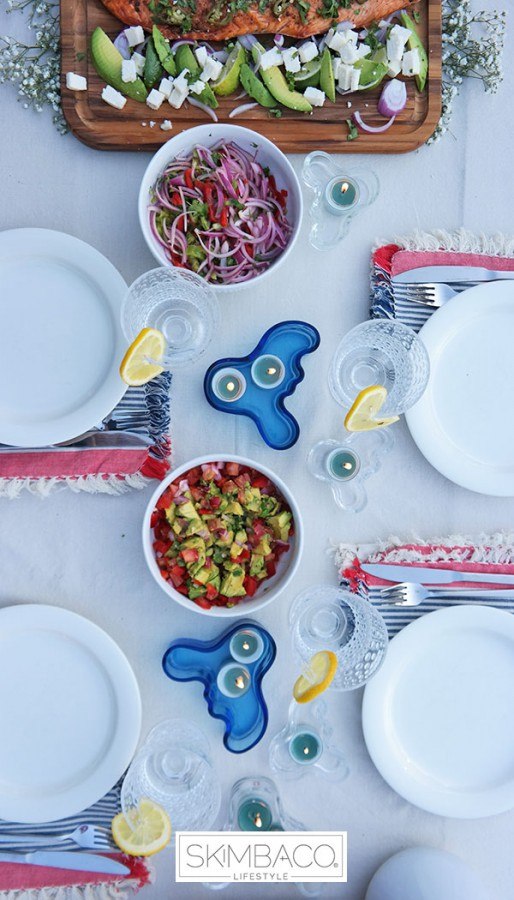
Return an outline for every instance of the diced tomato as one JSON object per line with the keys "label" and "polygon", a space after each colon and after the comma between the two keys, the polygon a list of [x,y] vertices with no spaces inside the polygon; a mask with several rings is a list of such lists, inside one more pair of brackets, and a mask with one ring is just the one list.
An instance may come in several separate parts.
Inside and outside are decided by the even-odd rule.
{"label": "diced tomato", "polygon": [[239,560],[245,560],[250,558],[251,554],[249,550],[245,548],[243,548],[240,553],[238,557]]}
{"label": "diced tomato", "polygon": [[184,172],[184,179],[188,188],[193,188],[193,177],[192,179],[193,171],[191,167]]}
{"label": "diced tomato", "polygon": [[180,584],[182,585],[175,585],[176,590],[180,593],[186,596],[188,596],[188,589],[186,585],[184,584]]}
{"label": "diced tomato", "polygon": [[249,257],[253,258],[254,256],[254,246],[253,244],[245,243],[244,246],[246,252]]}
{"label": "diced tomato", "polygon": [[161,578],[162,576],[165,580],[169,580],[169,573],[167,570],[161,569],[160,572]]}
{"label": "diced tomato", "polygon": [[157,524],[160,520],[160,518],[159,511],[156,509],[152,512],[150,522],[150,527],[153,529]]}
{"label": "diced tomato", "polygon": [[160,553],[163,555],[167,553],[171,546],[172,542],[167,540],[166,542],[157,540],[153,542],[153,548],[156,553]]}
{"label": "diced tomato", "polygon": [[266,528],[263,521],[256,517],[252,525],[254,533],[259,539],[266,533]]}
{"label": "diced tomato", "polygon": [[232,602],[230,598],[226,597],[225,595],[219,594],[218,596],[216,605],[223,606],[225,606],[231,602]]}
{"label": "diced tomato", "polygon": [[189,485],[193,486],[197,485],[200,480],[202,476],[202,471],[200,467],[194,467],[187,473],[186,477]]}
{"label": "diced tomato", "polygon": [[251,597],[254,596],[258,586],[258,581],[254,578],[248,575],[243,581],[243,585],[246,591],[246,594]]}
{"label": "diced tomato", "polygon": [[201,488],[197,486],[194,486],[190,488],[193,499],[197,502],[203,500],[204,496],[204,492]]}
{"label": "diced tomato", "polygon": [[211,515],[211,511],[209,509],[205,508],[200,508],[198,511],[199,515],[202,516],[207,516]]}
{"label": "diced tomato", "polygon": [[245,488],[250,482],[250,477],[248,473],[242,473],[234,479],[235,484],[239,487]]}
{"label": "diced tomato", "polygon": [[180,551],[180,555],[186,564],[197,562],[199,558],[199,553],[197,549],[191,548],[187,548]]}
{"label": "diced tomato", "polygon": [[230,479],[220,482],[222,493],[233,493],[237,492],[237,487],[234,481]]}
{"label": "diced tomato", "polygon": [[266,561],[266,568],[267,576],[270,577],[274,576],[276,572],[276,565],[274,560],[269,560],[271,561]]}
{"label": "diced tomato", "polygon": [[212,509],[218,509],[221,503],[221,498],[218,496],[214,496],[210,498],[210,505]]}
{"label": "diced tomato", "polygon": [[174,494],[171,490],[171,485],[164,492],[159,499],[156,504],[156,510],[164,510],[170,507],[173,501]]}
{"label": "diced tomato", "polygon": [[225,465],[225,470],[226,474],[232,477],[238,475],[240,470],[240,466],[238,463],[228,462]]}
{"label": "diced tomato", "polygon": [[172,195],[171,200],[171,204],[177,207],[182,207],[182,201],[180,195],[176,192]]}
{"label": "diced tomato", "polygon": [[178,565],[174,565],[170,572],[170,576],[172,581],[174,585],[177,589],[182,585],[187,576],[187,571],[182,567]]}
{"label": "diced tomato", "polygon": [[290,546],[289,543],[285,542],[280,544],[275,545],[275,551],[277,558],[284,553],[289,550]]}
{"label": "diced tomato", "polygon": [[226,228],[228,224],[228,211],[226,207],[223,207],[220,218],[220,223],[223,228]]}
{"label": "diced tomato", "polygon": [[212,584],[207,583],[206,588],[206,598],[209,600],[213,600],[217,598],[219,593],[216,587]]}
{"label": "diced tomato", "polygon": [[271,487],[269,479],[263,475],[259,475],[253,479],[252,484],[252,488],[257,488],[261,490],[264,489],[268,489]]}
{"label": "diced tomato", "polygon": [[212,604],[211,603],[207,598],[206,596],[204,596],[200,597],[194,598],[193,602],[194,602],[199,606],[204,609],[210,609]]}

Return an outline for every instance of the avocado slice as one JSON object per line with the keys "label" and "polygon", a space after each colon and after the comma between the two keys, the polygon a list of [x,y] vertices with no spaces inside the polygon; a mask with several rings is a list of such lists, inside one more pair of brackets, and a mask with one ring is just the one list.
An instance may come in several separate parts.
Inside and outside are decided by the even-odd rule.
{"label": "avocado slice", "polygon": [[[178,72],[182,72],[186,68],[191,76],[191,81],[196,81],[199,77],[201,72],[201,68],[196,59],[190,45],[183,44],[177,50],[175,56],[176,67]],[[196,95],[197,99],[215,110],[219,105],[215,95],[210,86],[206,83],[202,92],[198,95]]]}
{"label": "avocado slice", "polygon": [[177,75],[177,70],[172,50],[169,42],[162,34],[158,27],[154,24],[152,34],[154,44],[156,52],[160,61],[161,65],[165,71],[173,76]]}
{"label": "avocado slice", "polygon": [[289,534],[291,519],[291,513],[284,510],[277,515],[269,518],[269,523],[273,529],[274,534],[276,538],[283,541],[287,541]]}
{"label": "avocado slice", "polygon": [[252,70],[249,65],[245,63],[241,66],[240,73],[240,78],[241,84],[250,97],[264,107],[268,108],[272,108],[276,106],[276,100],[258,76]]}
{"label": "avocado slice", "polygon": [[335,78],[332,66],[332,55],[329,48],[325,48],[322,55],[321,60],[320,77],[319,79],[320,87],[325,93],[328,98],[331,102],[335,102],[336,100]]}
{"label": "avocado slice", "polygon": [[122,63],[122,56],[104,31],[100,27],[96,27],[91,36],[91,55],[94,66],[99,76],[107,83],[125,95],[144,104],[147,97],[147,90],[142,80],[138,77],[135,82],[127,83],[123,82],[121,77]]}
{"label": "avocado slice", "polygon": [[402,12],[401,17],[402,25],[410,30],[411,35],[408,41],[409,50],[418,49],[421,63],[420,68],[420,73],[415,76],[416,85],[419,91],[423,91],[426,83],[428,72],[428,58],[426,50],[416,30],[415,24],[407,13]]}
{"label": "avocado slice", "polygon": [[189,500],[179,506],[177,512],[180,517],[191,520],[198,518],[198,514],[194,505],[191,500]]}
{"label": "avocado slice", "polygon": [[245,573],[241,566],[234,563],[231,564],[227,563],[225,567],[225,573],[221,583],[220,592],[225,596],[229,597],[244,596],[246,593],[243,583],[245,578]]}
{"label": "avocado slice", "polygon": [[145,84],[148,90],[152,89],[160,78],[162,74],[162,66],[152,37],[150,37],[147,44],[145,54],[145,60],[143,78]]}
{"label": "avocado slice", "polygon": [[214,93],[220,96],[224,96],[232,94],[236,89],[239,83],[241,66],[245,63],[247,58],[245,49],[241,44],[237,43],[230,53],[226,61],[218,79],[212,86]]}
{"label": "avocado slice", "polygon": [[[265,70],[261,70],[261,75],[264,82],[271,94],[284,106],[291,109],[302,112],[312,112],[312,107],[302,94],[296,91],[291,91],[285,77],[278,66],[273,66]],[[252,48],[252,56],[257,63],[265,49],[257,42]]]}

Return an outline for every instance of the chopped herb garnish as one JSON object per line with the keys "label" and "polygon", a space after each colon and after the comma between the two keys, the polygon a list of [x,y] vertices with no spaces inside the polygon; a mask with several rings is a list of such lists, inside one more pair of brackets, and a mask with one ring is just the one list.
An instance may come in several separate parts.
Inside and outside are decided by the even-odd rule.
{"label": "chopped herb garnish", "polygon": [[298,11],[302,24],[306,24],[307,20],[307,16],[310,9],[310,3],[305,0],[295,0],[295,6]]}
{"label": "chopped herb garnish", "polygon": [[79,62],[84,60],[86,56],[87,55],[83,52],[79,52],[76,54],[76,58]]}
{"label": "chopped herb garnish", "polygon": [[285,73],[285,77],[288,87],[290,91],[294,91],[295,87],[294,74],[290,72],[286,71]]}
{"label": "chopped herb garnish", "polygon": [[[346,9],[351,5],[351,0],[323,0],[322,5],[317,9],[321,16],[337,21],[340,9]],[[356,10],[355,13],[360,12],[360,10]]]}
{"label": "chopped herb garnish", "polygon": [[359,134],[358,130],[355,124],[352,119],[346,119],[346,123],[348,130],[347,141],[352,141],[358,138]]}
{"label": "chopped herb garnish", "polygon": [[272,108],[269,110],[269,114],[273,117],[278,118],[282,116],[282,111],[278,108]]}
{"label": "chopped herb garnish", "polygon": [[363,43],[370,47],[373,52],[381,48],[383,45],[376,35],[379,30],[378,23],[373,23],[368,26],[368,33]]}

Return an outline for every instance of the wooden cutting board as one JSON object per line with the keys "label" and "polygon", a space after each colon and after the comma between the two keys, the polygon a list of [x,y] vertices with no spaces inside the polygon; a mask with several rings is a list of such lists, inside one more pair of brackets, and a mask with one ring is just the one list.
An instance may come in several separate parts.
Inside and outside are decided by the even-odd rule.
{"label": "wooden cutting board", "polygon": [[[420,32],[429,53],[429,75],[426,90],[421,94],[416,91],[413,78],[408,80],[408,104],[390,129],[381,135],[360,133],[358,139],[348,142],[346,120],[355,109],[372,125],[382,124],[384,120],[375,110],[381,87],[338,98],[335,104],[329,102],[307,115],[283,109],[281,118],[272,118],[264,108],[255,108],[232,120],[228,120],[229,112],[247,99],[221,98],[217,114],[220,122],[229,121],[248,127],[268,137],[284,151],[292,153],[322,149],[333,152],[368,152],[391,153],[411,151],[423,144],[432,134],[439,119],[441,104],[441,0],[420,0]],[[112,108],[101,99],[103,83],[94,70],[88,49],[90,36],[98,24],[113,38],[124,26],[105,9],[99,0],[61,0],[61,82],[63,111],[73,133],[85,143],[97,149],[118,150],[155,150],[175,134],[186,129],[209,121],[204,112],[186,104],[179,110],[174,110],[166,101],[157,113],[145,105],[129,99],[122,111]],[[68,71],[87,76],[88,91],[74,93],[66,89],[65,78]],[[172,120],[173,131],[163,132],[159,126],[164,119]]]}

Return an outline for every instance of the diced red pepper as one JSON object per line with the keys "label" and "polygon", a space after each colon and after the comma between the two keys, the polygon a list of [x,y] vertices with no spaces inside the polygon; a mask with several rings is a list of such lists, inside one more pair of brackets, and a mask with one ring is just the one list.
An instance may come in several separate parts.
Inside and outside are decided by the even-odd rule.
{"label": "diced red pepper", "polygon": [[182,206],[182,200],[179,194],[178,193],[174,193],[171,198],[171,204],[175,206],[181,208]]}
{"label": "diced red pepper", "polygon": [[193,171],[191,167],[184,172],[184,179],[188,188],[193,188],[194,184],[193,183],[193,177],[192,179]]}
{"label": "diced red pepper", "polygon": [[227,227],[228,223],[228,211],[226,207],[223,207],[220,218],[220,223],[223,228]]}
{"label": "diced red pepper", "polygon": [[254,596],[258,586],[258,581],[251,576],[246,576],[243,582],[243,585],[246,591],[246,594],[251,597]]}

